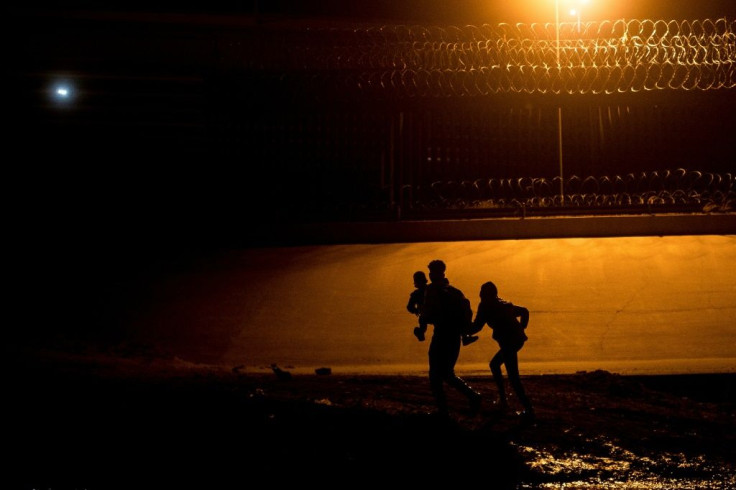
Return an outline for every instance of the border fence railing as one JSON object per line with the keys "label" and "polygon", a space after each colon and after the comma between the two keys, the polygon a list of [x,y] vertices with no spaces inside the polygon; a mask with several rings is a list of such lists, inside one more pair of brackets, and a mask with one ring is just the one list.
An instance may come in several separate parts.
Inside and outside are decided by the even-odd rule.
{"label": "border fence railing", "polygon": [[[262,26],[219,34],[216,61],[211,79],[218,83],[213,128],[233,164],[259,166],[276,185],[259,189],[255,202],[280,201],[285,215],[295,219],[332,220],[428,218],[435,216],[508,216],[581,213],[733,212],[735,162],[732,139],[736,124],[736,20],[725,18],[694,20],[623,20],[560,24],[559,37],[555,23],[450,26],[392,25],[313,27]],[[562,172],[563,148],[566,172]]]}

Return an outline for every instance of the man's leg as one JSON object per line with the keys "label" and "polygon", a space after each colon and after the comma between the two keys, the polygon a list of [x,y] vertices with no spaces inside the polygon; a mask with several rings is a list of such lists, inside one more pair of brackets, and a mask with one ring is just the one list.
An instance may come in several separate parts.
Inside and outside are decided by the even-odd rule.
{"label": "man's leg", "polygon": [[476,413],[480,410],[482,398],[482,395],[471,387],[467,382],[458,376],[453,372],[448,375],[447,380],[448,384],[452,386],[460,392],[467,396],[469,401],[470,411]]}
{"label": "man's leg", "polygon": [[468,397],[470,404],[471,411],[476,412],[480,409],[481,395],[476,391],[464,380],[455,374],[455,367],[460,351],[460,343],[448,345],[446,364],[446,382],[451,386]]}
{"label": "man's leg", "polygon": [[448,410],[446,396],[443,385],[443,376],[439,373],[430,369],[429,379],[431,391],[434,397],[438,412],[444,415],[448,413]]}
{"label": "man's leg", "polygon": [[439,415],[448,415],[447,400],[443,385],[446,375],[445,365],[443,353],[440,344],[433,338],[429,351],[429,378],[430,388],[436,404]]}

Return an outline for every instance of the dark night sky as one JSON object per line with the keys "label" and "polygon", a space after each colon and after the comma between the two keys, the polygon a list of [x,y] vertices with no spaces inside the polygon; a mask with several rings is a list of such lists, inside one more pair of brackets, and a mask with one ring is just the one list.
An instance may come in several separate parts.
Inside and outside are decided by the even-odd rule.
{"label": "dark night sky", "polygon": [[[18,8],[23,11],[44,10],[67,12],[78,10],[185,13],[249,15],[257,11],[262,16],[323,17],[375,20],[451,23],[477,23],[497,21],[510,22],[546,22],[553,21],[554,0],[532,0],[512,2],[504,0],[374,0],[355,2],[340,0],[241,0],[200,2],[188,1],[106,1],[102,7],[99,2],[90,0],[25,2]],[[622,18],[651,18],[688,19],[718,16],[733,16],[736,12],[736,2],[729,0],[645,0],[636,2],[607,0],[591,0],[585,8],[595,13],[598,20]],[[561,8],[571,1],[560,0]]]}

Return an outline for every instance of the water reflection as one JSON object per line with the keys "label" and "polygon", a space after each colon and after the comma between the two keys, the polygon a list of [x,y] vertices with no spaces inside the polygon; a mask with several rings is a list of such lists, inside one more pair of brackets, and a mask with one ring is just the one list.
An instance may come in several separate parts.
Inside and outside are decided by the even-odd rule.
{"label": "water reflection", "polygon": [[588,440],[590,444],[598,449],[604,449],[608,454],[595,454],[578,451],[564,451],[557,448],[546,449],[520,445],[516,447],[527,462],[530,472],[530,477],[527,482],[521,484],[518,488],[555,488],[596,490],[601,489],[672,489],[691,490],[736,488],[736,475],[707,461],[705,457],[688,457],[682,453],[663,453],[657,456],[640,456],[608,441]]}

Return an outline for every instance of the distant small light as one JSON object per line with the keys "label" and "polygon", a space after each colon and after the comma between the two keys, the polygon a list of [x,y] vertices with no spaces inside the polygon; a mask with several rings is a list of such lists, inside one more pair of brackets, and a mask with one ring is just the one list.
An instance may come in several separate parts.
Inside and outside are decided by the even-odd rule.
{"label": "distant small light", "polygon": [[77,96],[77,91],[73,83],[68,80],[56,80],[50,85],[48,95],[58,107],[69,107]]}

